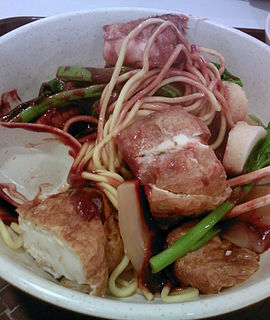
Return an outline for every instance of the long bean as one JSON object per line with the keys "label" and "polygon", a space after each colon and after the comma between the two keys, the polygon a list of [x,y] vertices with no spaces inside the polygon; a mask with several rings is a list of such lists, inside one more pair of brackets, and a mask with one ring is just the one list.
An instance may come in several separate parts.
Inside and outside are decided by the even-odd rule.
{"label": "long bean", "polygon": [[169,247],[167,249],[152,257],[149,262],[153,273],[157,273],[175,261],[180,257],[183,256],[190,251],[203,236],[227,213],[234,207],[234,204],[228,201],[224,202],[224,203],[214,210],[186,233],[185,235],[180,238]]}
{"label": "long bean", "polygon": [[[95,84],[99,84],[108,83],[110,80],[112,76],[114,69],[115,68],[102,68],[82,67],[60,66],[57,71],[56,76],[58,79],[66,81],[75,81],[92,82]],[[121,68],[121,73],[126,73],[124,72],[130,71],[130,68],[125,66]]]}
{"label": "long bean", "polygon": [[91,98],[96,97],[100,97],[105,86],[106,85],[94,85],[84,88],[75,89],[67,91],[60,92],[44,99],[41,103],[30,106],[24,110],[11,121],[14,122],[30,122],[34,120],[46,112],[50,108],[62,106],[69,102],[75,101],[77,100]]}
{"label": "long bean", "polygon": [[47,82],[42,83],[40,89],[39,93],[39,97],[45,96],[49,96],[60,92],[64,90],[65,84],[63,81],[57,79],[53,79]]}
{"label": "long bean", "polygon": [[64,90],[64,82],[60,80],[54,79],[53,79],[46,82],[42,83],[39,93],[38,97],[35,98],[28,101],[24,102],[21,103],[11,110],[1,118],[0,117],[0,121],[10,122],[8,121],[10,121],[17,116],[22,113],[22,111],[26,109],[35,104],[39,104],[45,97],[55,94]]}

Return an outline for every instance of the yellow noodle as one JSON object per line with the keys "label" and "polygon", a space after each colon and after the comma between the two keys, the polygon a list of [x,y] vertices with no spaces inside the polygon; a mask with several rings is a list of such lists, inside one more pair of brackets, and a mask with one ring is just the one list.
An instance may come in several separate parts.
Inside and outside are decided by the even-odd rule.
{"label": "yellow noodle", "polygon": [[110,180],[108,179],[110,178],[103,175],[92,173],[87,172],[83,171],[81,175],[83,179],[90,180],[96,182],[104,182],[108,184]]}
{"label": "yellow noodle", "polygon": [[[126,82],[117,100],[113,114],[111,129],[113,129],[120,113],[121,108],[124,101],[128,93],[134,84],[148,72],[149,68],[149,60],[148,58],[150,49],[157,35],[165,28],[169,25],[168,21],[164,23],[164,20],[158,19],[157,19],[157,23],[163,22],[161,26],[158,27],[148,41],[146,45],[144,53],[143,68],[135,75]],[[149,19],[149,20],[154,22],[156,19]]]}
{"label": "yellow noodle", "polygon": [[113,186],[110,185],[110,184],[103,182],[99,182],[98,185],[102,188],[103,188],[109,192],[117,198],[117,189]]}
{"label": "yellow noodle", "polygon": [[[225,66],[225,60],[223,56],[218,52],[215,50],[203,47],[198,46],[197,48],[199,52],[204,52],[217,57],[219,60],[220,66]],[[221,76],[224,71],[224,68],[221,68],[220,67],[219,72]]]}
{"label": "yellow noodle", "polygon": [[92,156],[94,147],[95,145],[95,143],[93,142],[91,143],[87,142],[86,141],[85,146],[89,145],[88,146],[85,150],[84,156],[81,158],[76,168],[76,169],[80,167],[81,164],[84,164],[83,168],[87,163],[88,163]]}
{"label": "yellow noodle", "polygon": [[118,202],[117,197],[116,197],[111,193],[107,190],[105,188],[104,192],[107,197],[112,204],[115,208],[117,211],[118,209]]}
{"label": "yellow noodle", "polygon": [[140,293],[144,296],[147,301],[151,301],[153,300],[155,296],[146,288],[140,283],[139,286]]}
{"label": "yellow noodle", "polygon": [[76,157],[75,162],[74,160],[73,167],[76,168],[77,168],[79,164],[82,160],[85,155],[86,152],[88,148],[89,143],[87,142],[85,142],[82,146],[77,156]]}
{"label": "yellow noodle", "polygon": [[[142,31],[142,29],[146,27],[151,24],[161,23],[165,21],[164,20],[156,18],[152,18],[144,21],[138,26],[129,33],[128,35],[124,40],[121,46],[120,52],[115,66],[113,74],[109,83],[106,87],[105,94],[102,94],[101,99],[101,108],[100,121],[104,122],[105,115],[109,100],[118,78],[121,71],[121,68],[123,65],[124,60],[128,43],[132,38]],[[137,74],[135,74],[136,78]]]}
{"label": "yellow noodle", "polygon": [[167,303],[172,303],[183,302],[193,300],[199,297],[199,290],[195,288],[188,288],[180,291],[176,293],[174,293],[170,295],[170,290],[171,290],[169,286],[165,285],[162,290],[161,293],[161,298],[162,302]]}
{"label": "yellow noodle", "polygon": [[19,226],[20,225],[14,222],[11,222],[10,227],[14,232],[20,235],[22,235],[22,231]]}
{"label": "yellow noodle", "polygon": [[[205,97],[205,94],[203,93],[194,93],[189,95],[173,98],[157,96],[151,97],[153,96],[147,97],[143,99],[144,103],[149,102],[158,102],[172,104],[179,104],[194,100],[195,99],[200,99]],[[170,82],[166,81],[166,83],[169,83],[173,81],[170,81]]]}
{"label": "yellow noodle", "polygon": [[114,173],[115,171],[115,164],[117,155],[116,154],[116,149],[115,151],[116,147],[115,144],[113,140],[111,140],[108,144],[109,156],[110,154],[109,159],[109,171]]}
{"label": "yellow noodle", "polygon": [[125,182],[124,181],[123,176],[122,178],[119,174],[115,173],[101,170],[97,170],[96,173],[100,174],[98,175],[114,178],[112,179],[117,180],[121,183]]}
{"label": "yellow noodle", "polygon": [[13,239],[9,232],[7,228],[9,228],[2,222],[4,221],[0,220],[0,232],[3,239],[6,244],[10,249],[15,250],[22,247],[23,245],[23,238],[21,234],[16,240],[13,240]]}
{"label": "yellow noodle", "polygon": [[[104,165],[106,169],[109,169],[109,159],[111,155],[110,154],[109,148],[105,147],[104,147],[101,152],[101,157]],[[107,136],[109,134],[110,128],[112,118],[111,115],[107,121],[106,121],[103,132],[103,138]]]}
{"label": "yellow noodle", "polygon": [[120,287],[116,285],[117,281],[119,277],[127,267],[128,266],[130,261],[128,257],[124,255],[121,262],[120,263],[114,270],[111,274],[109,278],[108,285],[108,287],[110,291],[114,296],[121,297],[126,297],[133,294],[136,290],[138,286],[138,284],[137,277],[134,277],[130,282],[129,280],[128,285],[125,284],[124,286]]}
{"label": "yellow noodle", "polygon": [[121,174],[122,174],[125,179],[132,179],[134,177],[132,173],[126,168],[122,166],[121,166],[119,170]]}
{"label": "yellow noodle", "polygon": [[212,91],[208,88],[202,85],[201,83],[191,79],[187,77],[181,76],[175,76],[170,78],[171,80],[171,82],[181,82],[185,83],[190,84],[198,89],[203,90],[203,91],[206,95],[207,96],[209,101],[216,111],[220,111],[221,109],[221,107],[218,101]]}
{"label": "yellow noodle", "polygon": [[225,117],[223,113],[221,113],[221,124],[217,139],[216,140],[214,143],[209,146],[214,150],[218,148],[222,143],[226,132],[226,121]]}

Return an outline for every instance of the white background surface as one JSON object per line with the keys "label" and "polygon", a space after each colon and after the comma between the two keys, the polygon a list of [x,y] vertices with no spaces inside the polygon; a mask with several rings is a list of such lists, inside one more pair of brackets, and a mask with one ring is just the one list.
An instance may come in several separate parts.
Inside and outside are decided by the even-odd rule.
{"label": "white background surface", "polygon": [[108,0],[42,0],[38,1],[28,0],[0,0],[0,19],[16,16],[49,16],[66,12],[73,11],[84,10],[94,8],[118,7],[129,6],[155,8],[180,11],[184,13],[190,14],[215,21],[229,26],[236,27],[257,28],[264,29],[265,20],[267,15],[270,10],[270,0],[155,0],[120,0],[116,1]]}

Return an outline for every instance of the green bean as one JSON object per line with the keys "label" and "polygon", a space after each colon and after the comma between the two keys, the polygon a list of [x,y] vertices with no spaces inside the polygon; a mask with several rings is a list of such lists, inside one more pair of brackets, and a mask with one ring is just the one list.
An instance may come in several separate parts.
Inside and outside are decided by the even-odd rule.
{"label": "green bean", "polygon": [[183,256],[191,250],[196,244],[219,220],[234,207],[234,204],[228,201],[224,202],[224,203],[214,210],[186,233],[185,235],[180,238],[169,247],[163,251],[156,255],[151,258],[149,262],[153,273],[157,273],[178,259],[178,258]]}
{"label": "green bean", "polygon": [[39,97],[44,96],[49,96],[60,92],[64,90],[64,87],[65,85],[63,81],[57,79],[53,79],[47,82],[43,83],[42,82],[39,93]]}
{"label": "green bean", "polygon": [[[56,76],[58,79],[66,81],[76,81],[91,82],[97,84],[108,83],[110,80],[112,76],[114,69],[115,68],[102,68],[82,67],[60,66],[57,71]],[[122,73],[124,73],[132,69],[126,67],[122,67],[121,72]]]}
{"label": "green bean", "polygon": [[51,96],[46,98],[42,102],[33,105],[24,110],[11,121],[13,122],[30,122],[34,120],[46,112],[48,109],[65,105],[67,103],[78,100],[96,97],[100,97],[105,86],[106,85],[95,85],[84,88],[75,89],[67,91],[63,91]]}

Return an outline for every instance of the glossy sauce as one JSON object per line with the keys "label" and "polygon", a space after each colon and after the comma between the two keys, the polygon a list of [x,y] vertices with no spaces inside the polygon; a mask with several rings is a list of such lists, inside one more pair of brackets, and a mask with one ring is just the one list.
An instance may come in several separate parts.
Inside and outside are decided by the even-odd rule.
{"label": "glossy sauce", "polygon": [[161,230],[159,226],[155,220],[151,215],[149,205],[145,194],[142,187],[141,187],[139,191],[139,196],[144,217],[150,231],[151,235],[151,241],[150,245],[149,250],[146,255],[143,267],[141,272],[139,276],[140,284],[147,290],[153,293],[160,293],[165,284],[171,283],[170,284],[173,288],[181,286],[177,280],[174,276],[173,265],[166,268],[160,272],[153,274],[150,267],[149,262],[150,257],[158,253],[164,249],[166,245],[166,241],[167,231]]}
{"label": "glossy sauce", "polygon": [[7,202],[3,199],[0,196],[0,218],[5,224],[9,224],[12,222],[18,222],[18,215],[15,210],[15,207]]}
{"label": "glossy sauce", "polygon": [[54,126],[54,127],[62,129],[64,126],[67,120],[71,117],[78,114],[80,110],[78,108],[74,107],[66,107],[65,109],[61,110],[55,109],[57,108],[52,108],[47,111],[41,116],[40,116],[36,122],[36,123],[40,124],[44,124]]}
{"label": "glossy sauce", "polygon": [[71,192],[71,198],[72,204],[77,214],[87,221],[91,221],[94,218],[99,218],[104,224],[105,220],[103,201],[103,197],[101,193],[95,189],[76,189]]}

